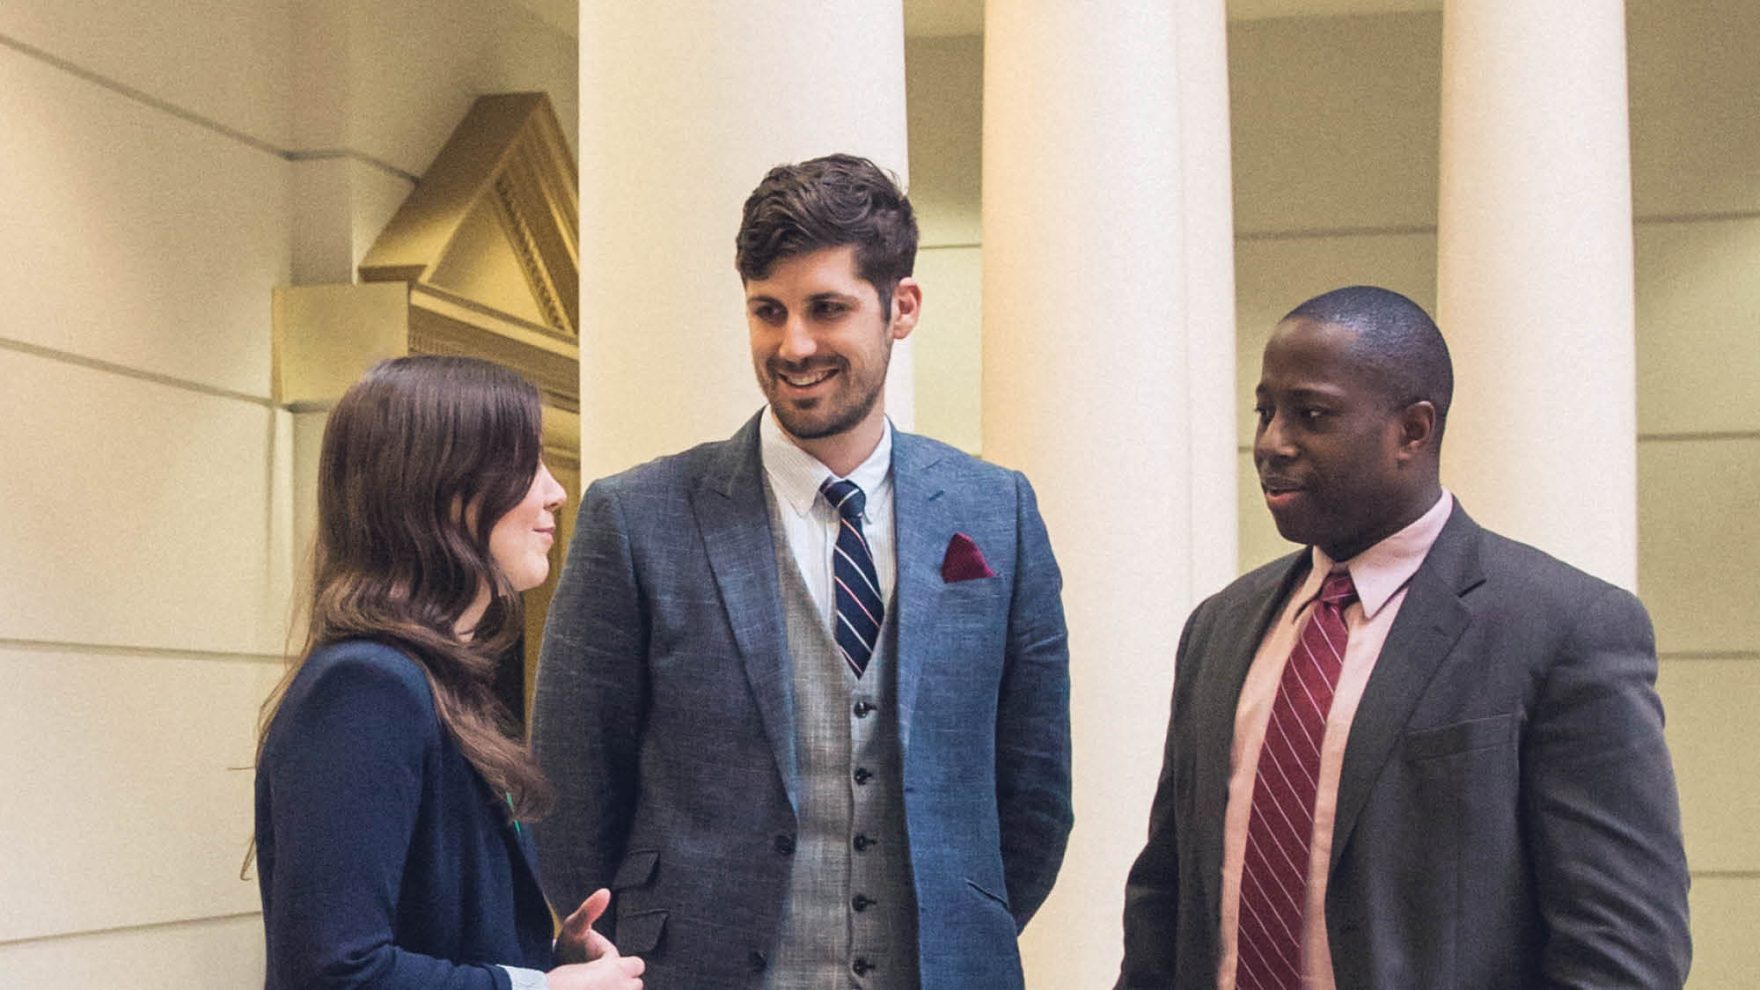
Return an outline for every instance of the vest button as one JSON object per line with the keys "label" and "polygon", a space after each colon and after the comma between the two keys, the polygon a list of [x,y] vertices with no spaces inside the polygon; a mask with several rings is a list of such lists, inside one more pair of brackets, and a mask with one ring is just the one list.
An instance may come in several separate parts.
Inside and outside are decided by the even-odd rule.
{"label": "vest button", "polygon": [[869,972],[877,968],[863,957],[858,957],[852,964],[851,968],[855,975],[859,977],[864,976]]}
{"label": "vest button", "polygon": [[855,782],[859,785],[864,785],[870,781],[873,777],[873,773],[866,768],[862,767],[855,770],[853,775]]}
{"label": "vest button", "polygon": [[853,708],[853,714],[858,718],[865,718],[875,710],[876,706],[864,700],[856,702]]}
{"label": "vest button", "polygon": [[875,840],[871,839],[864,834],[859,834],[854,837],[853,844],[854,849],[858,852],[864,852],[871,846],[875,844]]}
{"label": "vest button", "polygon": [[763,972],[767,966],[767,960],[763,952],[754,950],[749,953],[748,959],[752,972]]}
{"label": "vest button", "polygon": [[776,852],[782,855],[792,855],[795,851],[796,845],[795,841],[791,836],[785,835],[777,835],[774,839],[773,845]]}
{"label": "vest button", "polygon": [[861,912],[877,902],[861,894],[857,894],[851,901],[852,908],[857,912]]}

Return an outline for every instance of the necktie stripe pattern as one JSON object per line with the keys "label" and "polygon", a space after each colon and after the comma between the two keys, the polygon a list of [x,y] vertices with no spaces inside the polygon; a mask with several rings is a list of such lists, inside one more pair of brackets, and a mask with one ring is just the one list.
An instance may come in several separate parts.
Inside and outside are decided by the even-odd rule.
{"label": "necktie stripe pattern", "polygon": [[1358,595],[1347,571],[1330,573],[1283,669],[1257,767],[1241,886],[1236,985],[1239,990],[1299,990],[1302,973],[1302,943],[1321,745],[1348,637],[1343,611]]}
{"label": "necktie stripe pattern", "polygon": [[879,581],[871,553],[862,530],[862,516],[865,509],[865,495],[859,486],[848,480],[828,479],[821,487],[820,492],[839,514],[841,522],[835,544],[833,558],[836,620],[834,624],[835,639],[843,658],[858,678],[863,674],[876,646],[884,617],[884,603],[878,589]]}

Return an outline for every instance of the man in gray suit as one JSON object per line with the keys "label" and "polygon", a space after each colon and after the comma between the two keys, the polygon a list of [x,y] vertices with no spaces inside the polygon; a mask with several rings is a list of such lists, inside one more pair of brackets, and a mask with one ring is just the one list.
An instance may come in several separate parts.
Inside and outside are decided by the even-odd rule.
{"label": "man in gray suit", "polygon": [[1263,353],[1254,457],[1265,499],[1282,535],[1309,547],[1248,574],[1196,608],[1181,636],[1164,761],[1145,848],[1127,880],[1122,989],[1302,988],[1504,990],[1517,987],[1679,989],[1688,968],[1687,883],[1674,780],[1654,684],[1657,666],[1649,617],[1633,595],[1475,524],[1439,482],[1439,451],[1453,386],[1448,351],[1432,320],[1413,302],[1387,290],[1352,286],[1304,302],[1279,325]]}
{"label": "man in gray suit", "polygon": [[837,155],[772,170],[747,201],[737,244],[754,368],[769,405],[734,435],[596,482],[588,489],[546,631],[535,703],[534,748],[559,793],[557,812],[537,830],[545,886],[555,903],[576,903],[602,885],[615,893],[605,924],[621,951],[646,958],[648,985],[663,990],[873,988],[877,990],[1006,990],[1023,986],[1016,936],[1051,890],[1071,825],[1066,639],[1057,567],[1027,479],[928,439],[893,430],[884,413],[883,387],[892,344],[915,328],[922,296],[911,274],[917,233],[909,202],[886,175],[865,159]]}

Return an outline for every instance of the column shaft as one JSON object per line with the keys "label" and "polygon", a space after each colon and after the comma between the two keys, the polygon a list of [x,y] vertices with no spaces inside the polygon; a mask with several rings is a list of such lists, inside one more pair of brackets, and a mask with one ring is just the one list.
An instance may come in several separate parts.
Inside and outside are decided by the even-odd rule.
{"label": "column shaft", "polygon": [[990,4],[986,13],[983,173],[983,403],[985,456],[1025,471],[1037,489],[1063,570],[1072,655],[1076,828],[1058,886],[1023,941],[1030,987],[1106,986],[1118,971],[1123,881],[1144,833],[1160,760],[1178,631],[1193,598],[1232,574],[1235,545],[1232,403],[1233,294],[1223,15],[1220,0],[1184,0],[1171,4]]}
{"label": "column shaft", "polygon": [[[902,8],[899,3],[826,4],[808,0],[761,0],[735,5],[659,0],[636,4],[595,0],[581,5],[581,109],[582,427],[584,478],[591,479],[698,442],[728,435],[764,401],[754,382],[743,318],[743,295],[732,261],[741,204],[769,167],[835,152],[865,155],[904,179],[907,167]],[[911,396],[908,351],[895,347],[886,403],[896,422],[909,428]]]}
{"label": "column shaft", "polygon": [[1522,0],[1476,0],[1445,5],[1437,316],[1456,360],[1456,402],[1445,437],[1445,479],[1479,520],[1629,588],[1636,580],[1636,439],[1632,230],[1623,3],[1588,0],[1538,4]]}

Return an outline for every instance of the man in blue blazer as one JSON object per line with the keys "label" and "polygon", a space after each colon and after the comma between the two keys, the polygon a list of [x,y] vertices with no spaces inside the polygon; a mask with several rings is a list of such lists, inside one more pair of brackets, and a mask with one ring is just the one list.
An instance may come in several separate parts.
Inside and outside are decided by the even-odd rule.
{"label": "man in blue blazer", "polygon": [[1180,640],[1165,758],[1145,846],[1127,881],[1121,990],[1330,990],[1679,989],[1688,969],[1687,884],[1675,786],[1654,681],[1658,667],[1650,621],[1635,596],[1478,525],[1439,483],[1439,452],[1452,392],[1451,360],[1438,329],[1418,305],[1391,291],[1358,285],[1308,300],[1281,322],[1263,352],[1254,458],[1268,507],[1284,537],[1309,546],[1244,576],[1196,608]]}
{"label": "man in blue blazer", "polygon": [[660,990],[857,987],[867,990],[1007,990],[1023,986],[1016,936],[1051,890],[1071,824],[1066,640],[1058,570],[1027,479],[889,425],[882,394],[891,346],[916,326],[922,291],[911,275],[917,234],[909,203],[887,175],[862,158],[834,156],[772,170],[748,200],[737,244],[754,367],[769,405],[734,435],[599,481],[589,487],[546,631],[535,703],[534,746],[561,799],[538,833],[545,886],[557,903],[575,903],[602,884],[615,892],[607,924],[620,950],[646,958],[648,984]]}

